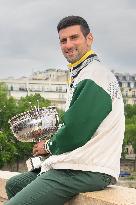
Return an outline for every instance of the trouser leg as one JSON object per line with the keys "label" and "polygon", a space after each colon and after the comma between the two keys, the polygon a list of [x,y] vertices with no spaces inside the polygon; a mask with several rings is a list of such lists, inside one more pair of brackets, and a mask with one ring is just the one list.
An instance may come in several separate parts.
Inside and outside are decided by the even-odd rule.
{"label": "trouser leg", "polygon": [[7,181],[5,189],[6,189],[6,192],[9,200],[11,198],[14,196],[25,187],[34,180],[36,179],[37,175],[40,172],[37,170],[33,172],[28,172],[16,175],[17,176],[12,177]]}
{"label": "trouser leg", "polygon": [[97,173],[88,172],[65,170],[51,170],[39,176],[18,193],[5,204],[10,205],[38,205],[64,205],[65,202],[69,200],[74,196],[79,193],[82,192],[101,190],[105,188],[108,184],[101,176],[101,174]]}

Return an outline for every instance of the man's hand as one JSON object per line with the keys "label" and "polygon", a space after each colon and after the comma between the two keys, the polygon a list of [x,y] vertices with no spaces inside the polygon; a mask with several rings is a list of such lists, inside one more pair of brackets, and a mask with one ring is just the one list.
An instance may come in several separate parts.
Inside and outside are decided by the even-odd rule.
{"label": "man's hand", "polygon": [[38,142],[38,143],[34,145],[33,150],[33,155],[36,156],[41,155],[45,155],[45,156],[49,154],[50,153],[47,153],[44,147],[45,141],[42,141]]}

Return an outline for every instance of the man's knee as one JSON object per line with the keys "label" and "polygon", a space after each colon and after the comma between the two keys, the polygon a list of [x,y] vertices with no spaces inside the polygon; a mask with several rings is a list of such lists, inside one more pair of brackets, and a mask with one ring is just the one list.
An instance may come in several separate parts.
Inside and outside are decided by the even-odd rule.
{"label": "man's knee", "polygon": [[37,178],[37,172],[24,172],[26,173],[19,174],[13,177],[12,177],[7,181],[6,185],[5,189],[6,187],[6,191],[9,198],[13,197],[15,195],[30,183]]}
{"label": "man's knee", "polygon": [[13,197],[14,195],[16,185],[17,186],[15,178],[17,177],[15,176],[13,177],[12,177],[6,182],[6,186],[5,187],[7,195],[9,199]]}

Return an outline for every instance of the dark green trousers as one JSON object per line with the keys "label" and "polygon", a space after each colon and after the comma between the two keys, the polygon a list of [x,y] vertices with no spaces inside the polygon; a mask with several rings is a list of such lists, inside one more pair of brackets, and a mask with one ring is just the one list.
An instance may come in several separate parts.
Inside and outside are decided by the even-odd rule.
{"label": "dark green trousers", "polygon": [[78,171],[70,170],[51,170],[38,176],[36,175],[40,172],[39,171],[23,173],[11,178],[7,181],[6,188],[7,193],[8,197],[10,200],[4,204],[9,205],[64,205],[64,203],[71,199],[71,198],[79,193],[84,192],[89,192],[101,190],[108,186],[109,185],[111,180],[110,177],[104,174],[89,172]]}

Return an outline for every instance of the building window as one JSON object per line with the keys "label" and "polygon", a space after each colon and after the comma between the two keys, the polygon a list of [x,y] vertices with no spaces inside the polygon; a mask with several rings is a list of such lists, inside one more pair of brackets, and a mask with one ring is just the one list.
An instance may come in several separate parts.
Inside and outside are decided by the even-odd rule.
{"label": "building window", "polygon": [[59,92],[62,92],[62,86],[59,86]]}
{"label": "building window", "polygon": [[122,82],[119,82],[119,86],[122,87]]}
{"label": "building window", "polygon": [[123,82],[122,85],[122,87],[125,87],[123,88],[127,87],[127,83],[125,82]]}
{"label": "building window", "polygon": [[26,91],[28,89],[24,87],[19,87],[19,91]]}
{"label": "building window", "polygon": [[59,99],[63,99],[64,97],[64,95],[63,94],[59,94]]}
{"label": "building window", "polygon": [[126,148],[126,152],[128,155],[129,150],[127,146]]}
{"label": "building window", "polygon": [[131,82],[130,85],[131,88],[135,87],[134,86],[134,82]]}
{"label": "building window", "polygon": [[13,86],[12,84],[10,90],[13,91]]}
{"label": "building window", "polygon": [[56,89],[57,92],[62,92],[62,86],[57,86]]}
{"label": "building window", "polygon": [[57,86],[56,89],[57,93],[59,89],[58,88]]}
{"label": "building window", "polygon": [[130,87],[130,82],[128,82],[128,87]]}
{"label": "building window", "polygon": [[132,91],[132,97],[135,97],[136,95],[135,91]]}

